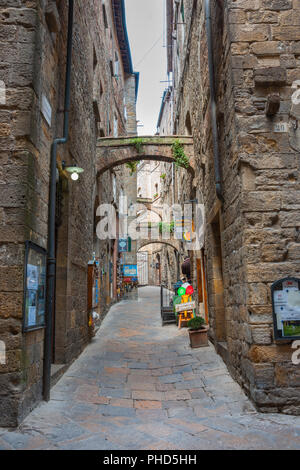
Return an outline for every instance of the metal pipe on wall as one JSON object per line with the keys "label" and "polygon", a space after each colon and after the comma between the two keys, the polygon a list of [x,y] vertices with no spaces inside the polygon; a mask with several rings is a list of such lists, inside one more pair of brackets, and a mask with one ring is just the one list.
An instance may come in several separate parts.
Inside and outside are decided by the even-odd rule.
{"label": "metal pipe on wall", "polygon": [[48,230],[48,253],[47,276],[47,297],[46,320],[46,324],[44,344],[44,359],[43,382],[43,397],[45,401],[49,401],[50,397],[51,366],[52,358],[53,313],[55,294],[56,253],[55,252],[55,229],[56,207],[56,183],[57,161],[57,146],[68,142],[69,134],[70,91],[71,77],[72,54],[73,32],[74,0],[69,0],[68,17],[67,59],[66,64],[65,94],[64,115],[63,137],[54,139],[51,147],[50,174],[49,203]]}
{"label": "metal pipe on wall", "polygon": [[215,182],[216,192],[217,196],[221,202],[224,202],[222,187],[220,165],[219,137],[218,133],[217,118],[217,108],[216,99],[215,80],[214,57],[213,49],[212,28],[211,5],[211,0],[205,0],[205,12],[206,30],[207,36],[208,54],[209,76],[210,90],[211,112],[211,122],[212,126],[213,146],[214,162],[215,178]]}

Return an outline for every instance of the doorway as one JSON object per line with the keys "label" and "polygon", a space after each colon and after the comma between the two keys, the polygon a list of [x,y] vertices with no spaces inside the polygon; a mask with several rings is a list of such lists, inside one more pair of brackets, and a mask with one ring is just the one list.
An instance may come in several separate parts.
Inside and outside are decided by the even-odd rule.
{"label": "doorway", "polygon": [[212,237],[212,305],[214,314],[215,338],[218,343],[227,343],[226,318],[224,300],[223,262],[221,234],[220,211],[216,216],[211,225]]}

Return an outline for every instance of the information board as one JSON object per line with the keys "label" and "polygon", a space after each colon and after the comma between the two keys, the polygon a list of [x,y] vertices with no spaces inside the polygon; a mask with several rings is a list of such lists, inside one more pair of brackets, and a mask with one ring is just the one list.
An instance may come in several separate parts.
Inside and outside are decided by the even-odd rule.
{"label": "information board", "polygon": [[274,326],[274,334],[276,340],[286,340],[288,339],[293,340],[300,339],[300,279],[289,277],[277,281],[271,286]]}
{"label": "information board", "polygon": [[123,268],[123,273],[124,277],[137,277],[137,265],[124,265]]}
{"label": "information board", "polygon": [[46,292],[46,266],[47,258],[46,251],[42,248],[27,240],[26,245],[25,261],[24,284],[23,320],[23,331],[28,331],[45,327]]}

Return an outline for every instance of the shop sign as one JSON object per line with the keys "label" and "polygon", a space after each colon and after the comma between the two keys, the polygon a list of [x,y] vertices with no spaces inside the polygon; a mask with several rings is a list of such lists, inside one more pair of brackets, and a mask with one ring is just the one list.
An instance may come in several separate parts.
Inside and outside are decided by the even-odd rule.
{"label": "shop sign", "polygon": [[274,328],[274,335],[276,340],[286,340],[288,339],[293,340],[300,339],[300,279],[289,277],[276,281],[271,287],[273,312]]}
{"label": "shop sign", "polygon": [[175,238],[187,242],[192,242],[193,226],[193,222],[192,218],[185,216],[185,218],[180,218],[176,220],[175,221],[175,225],[174,229],[175,233]]}
{"label": "shop sign", "polygon": [[176,312],[180,312],[185,311],[192,310],[196,308],[196,302],[194,301],[186,303],[178,304],[175,306],[176,310]]}
{"label": "shop sign", "polygon": [[137,269],[137,265],[124,265],[123,269],[123,273],[125,277],[136,277],[138,276]]}
{"label": "shop sign", "polygon": [[136,282],[138,281],[137,277],[124,277],[123,280],[124,283],[131,283]]}
{"label": "shop sign", "polygon": [[120,263],[123,265],[131,265],[135,264],[136,260],[136,254],[134,253],[123,252],[121,256]]}
{"label": "shop sign", "polygon": [[121,238],[121,240],[120,238],[118,242],[119,252],[121,253],[128,252],[128,241],[127,237],[125,240],[125,238]]}
{"label": "shop sign", "polygon": [[36,329],[43,328],[45,324],[46,294],[46,268],[47,256],[46,251],[42,248],[27,240],[26,244],[25,261],[24,284],[23,320],[23,330],[24,332]]}

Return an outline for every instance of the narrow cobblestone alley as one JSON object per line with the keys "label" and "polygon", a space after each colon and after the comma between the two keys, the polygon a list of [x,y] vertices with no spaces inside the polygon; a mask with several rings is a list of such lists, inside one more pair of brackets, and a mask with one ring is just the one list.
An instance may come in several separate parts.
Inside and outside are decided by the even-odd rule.
{"label": "narrow cobblestone alley", "polygon": [[187,329],[178,330],[175,325],[161,327],[159,308],[159,289],[154,287],[139,288],[139,301],[123,301],[111,308],[93,342],[73,364],[52,390],[51,401],[40,405],[31,413],[17,431],[0,430],[0,449],[76,449],[131,450],[146,449],[300,449],[300,417],[257,413],[238,385],[232,380],[222,360],[215,352],[213,347],[195,350],[189,349]]}

